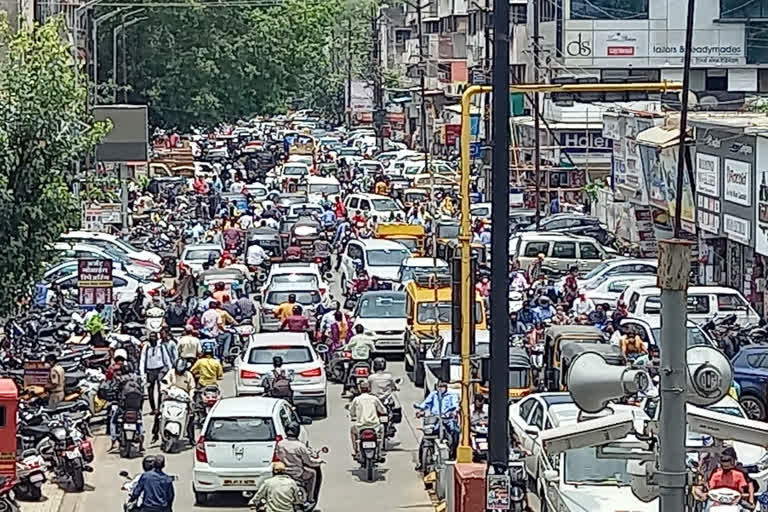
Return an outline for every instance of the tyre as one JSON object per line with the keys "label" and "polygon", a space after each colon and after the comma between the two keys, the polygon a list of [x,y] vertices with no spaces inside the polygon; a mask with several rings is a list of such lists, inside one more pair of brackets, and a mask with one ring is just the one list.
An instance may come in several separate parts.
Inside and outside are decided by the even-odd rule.
{"label": "tyre", "polygon": [[375,462],[371,459],[367,459],[365,465],[365,475],[366,481],[370,482],[374,482],[375,472]]}
{"label": "tyre", "polygon": [[82,492],[85,486],[84,475],[84,471],[80,468],[70,468],[71,474],[71,479],[73,490],[77,492]]}
{"label": "tyre", "polygon": [[415,387],[420,387],[424,386],[425,372],[424,364],[420,361],[416,361],[416,364],[413,372],[414,376],[413,380]]}
{"label": "tyre", "polygon": [[410,374],[413,370],[413,365],[410,363],[408,358],[407,355],[404,355],[404,362],[405,370],[410,376]]}
{"label": "tyre", "polygon": [[194,500],[194,504],[198,506],[203,506],[207,504],[209,500],[209,493],[195,491],[193,487]]}
{"label": "tyre", "polygon": [[161,447],[161,451],[164,453],[172,453],[175,441],[172,437],[166,437],[162,439]]}
{"label": "tyre", "polygon": [[314,408],[314,415],[319,418],[323,418],[327,417],[327,402],[324,402],[323,404]]}
{"label": "tyre", "polygon": [[119,454],[121,458],[129,458],[129,448],[130,444],[122,440],[119,444]]}
{"label": "tyre", "polygon": [[435,461],[434,460],[434,447],[430,444],[429,444],[423,448],[422,455],[422,470],[423,476],[426,476],[433,471]]}
{"label": "tyre", "polygon": [[766,406],[760,398],[754,395],[743,395],[739,400],[740,403],[750,419],[759,420],[763,420],[766,416]]}

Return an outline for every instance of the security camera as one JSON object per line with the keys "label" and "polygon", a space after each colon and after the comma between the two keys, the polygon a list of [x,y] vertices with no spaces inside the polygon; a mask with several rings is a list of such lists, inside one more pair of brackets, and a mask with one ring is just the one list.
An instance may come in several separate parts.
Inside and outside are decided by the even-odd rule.
{"label": "security camera", "polygon": [[542,431],[539,437],[544,453],[554,455],[568,450],[594,446],[625,438],[634,431],[634,414],[630,411],[623,411],[601,417]]}
{"label": "security camera", "polygon": [[689,404],[687,408],[687,421],[689,430],[701,434],[708,435],[721,440],[731,440],[758,446],[768,446],[768,424],[761,422],[697,407]]}

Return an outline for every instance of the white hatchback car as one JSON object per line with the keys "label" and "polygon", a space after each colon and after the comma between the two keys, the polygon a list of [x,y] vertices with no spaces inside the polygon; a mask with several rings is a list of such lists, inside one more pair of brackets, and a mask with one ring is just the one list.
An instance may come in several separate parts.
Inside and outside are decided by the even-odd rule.
{"label": "white hatchback car", "polygon": [[322,274],[319,266],[315,263],[310,263],[296,262],[294,263],[280,263],[271,266],[263,287],[264,291],[274,283],[302,282],[306,281],[310,282],[317,287],[321,294],[325,295],[329,289],[328,281],[334,278],[331,273]]}
{"label": "white hatchback car", "polygon": [[235,362],[236,373],[235,380],[235,392],[237,396],[263,393],[261,384],[263,376],[272,370],[274,356],[282,356],[284,367],[293,377],[291,385],[294,395],[293,403],[298,407],[311,408],[313,413],[318,416],[325,416],[327,412],[327,379],[323,361],[313,347],[306,333],[279,331],[281,332],[253,334],[246,348]]}
{"label": "white hatchback car", "polygon": [[[264,480],[272,476],[272,462],[276,460],[275,449],[277,442],[286,437],[286,426],[296,423],[303,425],[311,423],[311,418],[300,417],[287,401],[264,397],[238,397],[223,399],[216,403],[206,418],[201,431],[201,435],[196,444],[192,484],[196,505],[206,505],[213,492],[236,491],[256,491]],[[308,437],[305,429],[301,427],[299,439],[306,442]]]}

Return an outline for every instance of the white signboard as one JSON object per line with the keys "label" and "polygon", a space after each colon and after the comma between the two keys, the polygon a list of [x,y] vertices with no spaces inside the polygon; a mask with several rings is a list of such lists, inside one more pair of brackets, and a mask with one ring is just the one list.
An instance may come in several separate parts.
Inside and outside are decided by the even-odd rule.
{"label": "white signboard", "polygon": [[751,206],[750,176],[751,174],[751,164],[729,159],[724,159],[724,192],[725,200],[734,203],[746,206]]}
{"label": "white signboard", "polygon": [[727,214],[723,214],[723,229],[729,239],[733,240],[746,245],[750,245],[750,229],[751,223],[747,220]]}
{"label": "white signboard", "polygon": [[602,134],[605,139],[610,139],[615,141],[620,139],[622,135],[621,132],[621,122],[619,117],[613,114],[605,113],[603,116],[603,127]]}
{"label": "white signboard", "polygon": [[719,197],[719,157],[697,152],[696,159],[696,179],[697,193]]}
{"label": "white signboard", "polygon": [[756,179],[758,192],[756,199],[757,207],[755,217],[756,230],[755,231],[755,251],[763,255],[768,255],[768,138],[758,135],[756,138],[757,142],[756,147]]}
{"label": "white signboard", "polygon": [[720,222],[720,216],[716,214],[708,212],[704,210],[699,209],[697,212],[697,216],[699,228],[705,231],[709,232],[713,234],[719,234]]}

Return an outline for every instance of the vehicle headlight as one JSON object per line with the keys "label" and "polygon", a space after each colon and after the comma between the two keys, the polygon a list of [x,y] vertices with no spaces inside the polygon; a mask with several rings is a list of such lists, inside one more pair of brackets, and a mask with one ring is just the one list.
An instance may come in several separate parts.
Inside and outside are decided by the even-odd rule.
{"label": "vehicle headlight", "polygon": [[66,439],[66,437],[67,433],[65,428],[61,427],[58,427],[53,429],[52,434],[54,438],[58,441],[61,441]]}

